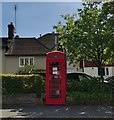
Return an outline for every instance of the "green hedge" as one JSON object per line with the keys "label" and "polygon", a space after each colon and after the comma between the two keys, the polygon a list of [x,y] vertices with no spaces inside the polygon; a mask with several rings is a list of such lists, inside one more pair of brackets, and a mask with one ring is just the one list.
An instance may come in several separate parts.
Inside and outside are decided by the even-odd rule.
{"label": "green hedge", "polygon": [[[97,104],[106,103],[111,104],[113,98],[112,91],[112,87],[108,84],[94,81],[86,80],[84,81],[77,82],[79,81],[77,81],[74,83],[67,84],[67,97],[69,97],[73,98],[74,101],[72,102],[75,104]],[[41,97],[42,91],[46,90],[45,89],[45,78],[39,75],[9,75],[5,74],[7,75],[1,75],[2,77],[2,94],[5,95],[25,94],[28,93],[37,93],[35,94],[39,97]],[[69,104],[71,104],[72,101],[71,100]]]}
{"label": "green hedge", "polygon": [[78,81],[71,83],[67,85],[67,91],[70,92],[75,92],[73,91],[82,92],[86,92],[91,93],[96,92],[100,93],[98,92],[102,93],[100,92],[107,93],[111,93],[112,92],[112,88],[109,84],[101,82],[98,82],[94,80],[89,80],[87,79],[83,81]]}
{"label": "green hedge", "polygon": [[67,104],[71,104],[82,105],[114,105],[114,103],[112,101],[112,94],[110,93],[111,94],[105,93],[100,93],[94,92],[90,94],[91,93],[83,92],[73,92],[71,93],[67,93],[67,96],[71,98],[72,98],[72,102],[71,100],[67,102]]}
{"label": "green hedge", "polygon": [[[73,100],[73,104],[98,104],[96,105],[100,104],[98,105],[102,104],[104,105],[105,104],[112,105],[112,100],[114,99],[113,97],[113,93],[112,88],[109,84],[95,81],[87,80],[83,81],[77,81],[74,83],[68,84],[67,89],[67,97],[71,97]],[[71,105],[71,100],[70,103]]]}
{"label": "green hedge", "polygon": [[2,94],[9,95],[13,95],[23,93],[23,94],[30,93],[36,93],[38,97],[40,97],[42,92],[44,89],[45,84],[44,79],[42,76],[38,75],[9,75],[5,74],[7,75],[1,75],[2,77]]}

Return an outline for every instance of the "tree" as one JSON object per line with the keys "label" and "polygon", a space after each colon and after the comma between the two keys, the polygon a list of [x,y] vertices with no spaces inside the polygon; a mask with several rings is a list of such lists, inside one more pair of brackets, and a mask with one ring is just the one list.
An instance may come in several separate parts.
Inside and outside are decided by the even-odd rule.
{"label": "tree", "polygon": [[[114,42],[114,34],[112,24],[113,23],[111,17],[112,19],[112,14],[111,12],[107,12],[107,9],[110,7],[107,5],[101,5],[101,3],[97,3],[93,2],[93,3],[84,2],[83,5],[83,9],[78,9],[78,13],[77,15],[75,14],[71,15],[69,14],[65,15],[61,15],[64,20],[66,20],[66,22],[63,26],[61,22],[59,22],[57,26],[54,26],[54,27],[59,34],[59,40],[60,44],[62,47],[66,52],[69,60],[73,62],[77,62],[83,59],[90,60],[88,61],[93,61],[97,66],[100,71],[100,74],[103,81],[103,77],[102,64],[107,63],[114,61],[114,48],[113,50]],[[76,18],[77,16],[78,18],[78,19]]]}

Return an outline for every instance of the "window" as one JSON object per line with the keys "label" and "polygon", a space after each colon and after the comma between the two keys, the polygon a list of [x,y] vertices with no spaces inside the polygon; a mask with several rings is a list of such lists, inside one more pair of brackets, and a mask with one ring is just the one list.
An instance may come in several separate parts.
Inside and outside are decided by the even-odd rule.
{"label": "window", "polygon": [[20,57],[19,60],[19,67],[22,67],[26,65],[34,65],[34,57]]}
{"label": "window", "polygon": [[110,69],[106,68],[106,75],[109,75],[109,70]]}
{"label": "window", "polygon": [[24,64],[24,59],[20,58],[20,66],[23,66]]}
{"label": "window", "polygon": [[[103,73],[103,76],[108,75],[109,75],[109,69],[107,68],[103,68],[101,69]],[[98,68],[98,75],[100,75],[100,70]]]}
{"label": "window", "polygon": [[[105,68],[101,68],[101,70],[103,74],[104,77],[105,75]],[[100,77],[100,69],[98,69],[98,74]]]}

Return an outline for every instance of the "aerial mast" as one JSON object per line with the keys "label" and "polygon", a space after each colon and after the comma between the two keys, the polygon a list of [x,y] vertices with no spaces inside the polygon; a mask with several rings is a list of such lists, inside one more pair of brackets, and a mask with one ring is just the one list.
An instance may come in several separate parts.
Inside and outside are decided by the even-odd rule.
{"label": "aerial mast", "polygon": [[15,16],[15,34],[17,31],[16,20],[16,15],[17,9],[17,5],[14,6]]}

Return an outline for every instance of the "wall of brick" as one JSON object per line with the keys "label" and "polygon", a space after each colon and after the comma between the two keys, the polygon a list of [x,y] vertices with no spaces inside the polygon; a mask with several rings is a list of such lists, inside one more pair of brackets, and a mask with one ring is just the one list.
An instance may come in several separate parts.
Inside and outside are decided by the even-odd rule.
{"label": "wall of brick", "polygon": [[7,95],[3,95],[2,98],[2,103],[3,105],[14,104],[14,105],[19,104],[24,104],[22,105],[30,104],[34,104],[32,105],[38,104],[42,104],[42,100],[39,98],[37,98],[36,94],[18,94],[20,95],[11,96]]}

